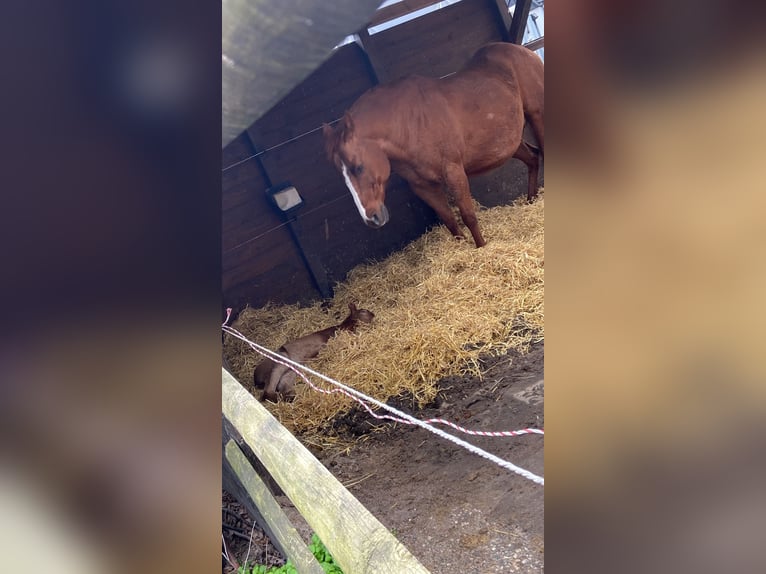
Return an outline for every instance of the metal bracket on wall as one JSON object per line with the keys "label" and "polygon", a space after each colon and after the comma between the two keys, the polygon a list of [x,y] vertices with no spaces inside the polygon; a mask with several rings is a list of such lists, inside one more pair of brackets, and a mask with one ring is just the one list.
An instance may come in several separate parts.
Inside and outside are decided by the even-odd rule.
{"label": "metal bracket on wall", "polygon": [[276,186],[269,187],[266,192],[271,204],[280,214],[288,226],[294,243],[302,258],[305,265],[311,276],[315,286],[324,299],[332,295],[326,271],[313,247],[304,245],[297,220],[297,214],[304,206],[304,201],[297,189],[291,183],[287,182]]}
{"label": "metal bracket on wall", "polygon": [[[301,239],[294,210],[300,209],[300,205],[289,209],[289,213],[285,213],[273,200],[272,203],[275,208],[285,219],[295,246],[299,252],[317,290],[323,298],[330,298],[333,294],[325,269],[319,257],[310,249],[306,249]],[[256,156],[257,164],[268,187],[267,194],[272,195],[275,189],[284,185],[275,187],[261,158]],[[259,151],[248,132],[244,132],[255,154]],[[302,197],[299,201],[302,205]]]}

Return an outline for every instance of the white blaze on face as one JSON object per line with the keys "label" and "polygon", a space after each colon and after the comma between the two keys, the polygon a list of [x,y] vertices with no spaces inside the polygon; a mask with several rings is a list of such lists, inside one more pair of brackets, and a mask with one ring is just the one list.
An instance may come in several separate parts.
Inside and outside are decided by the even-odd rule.
{"label": "white blaze on face", "polygon": [[356,206],[362,218],[366,221],[370,221],[370,218],[367,216],[358,193],[353,184],[349,176],[347,168],[345,164],[341,161],[342,168],[342,172],[347,186],[350,191]]}

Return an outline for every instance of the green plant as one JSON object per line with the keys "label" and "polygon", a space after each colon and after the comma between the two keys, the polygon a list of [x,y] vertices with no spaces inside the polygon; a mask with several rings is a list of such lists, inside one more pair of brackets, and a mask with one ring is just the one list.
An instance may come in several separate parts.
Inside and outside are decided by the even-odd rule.
{"label": "green plant", "polygon": [[[320,564],[326,574],[343,574],[342,570],[334,561],[327,549],[316,534],[312,534],[311,541],[309,545],[309,549]],[[239,567],[238,574],[298,574],[294,565],[288,560],[283,566],[277,567],[270,567],[263,565],[256,565],[251,567],[247,565]]]}
{"label": "green plant", "polygon": [[240,567],[237,574],[298,574],[294,566],[288,561],[283,566],[277,567],[271,567],[264,565],[255,565],[249,570],[245,567]]}
{"label": "green plant", "polygon": [[335,562],[333,558],[316,534],[312,534],[311,541],[309,548],[322,567],[326,574],[344,574],[340,568]]}

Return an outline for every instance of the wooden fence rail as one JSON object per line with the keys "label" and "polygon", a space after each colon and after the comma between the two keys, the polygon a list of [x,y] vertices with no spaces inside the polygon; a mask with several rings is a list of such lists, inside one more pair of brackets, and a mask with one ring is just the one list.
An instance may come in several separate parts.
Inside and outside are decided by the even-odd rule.
{"label": "wooden fence rail", "polygon": [[[325,545],[345,574],[430,574],[412,554],[286,429],[240,384],[226,370],[222,368],[222,412]],[[286,518],[266,487],[233,441],[228,441],[224,451],[224,459],[258,507],[259,514],[268,525],[268,532],[279,540],[274,541],[282,548],[300,572],[313,574],[316,570],[304,553],[305,547],[297,548],[295,542],[297,534],[286,522]]]}

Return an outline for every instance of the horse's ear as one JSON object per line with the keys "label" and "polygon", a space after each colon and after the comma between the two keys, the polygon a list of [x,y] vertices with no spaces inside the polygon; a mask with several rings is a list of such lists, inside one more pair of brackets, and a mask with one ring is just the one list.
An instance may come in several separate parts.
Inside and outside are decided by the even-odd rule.
{"label": "horse's ear", "polygon": [[329,124],[325,123],[322,124],[323,137],[327,140],[331,138],[334,134],[334,130],[333,129]]}
{"label": "horse's ear", "polygon": [[327,157],[330,162],[334,162],[334,155],[337,145],[337,135],[335,129],[330,125],[326,123],[323,123],[322,128],[326,154]]}
{"label": "horse's ear", "polygon": [[354,124],[353,119],[350,113],[346,111],[343,116],[341,126],[342,126],[341,135],[343,142],[348,141],[353,133],[354,129]]}

